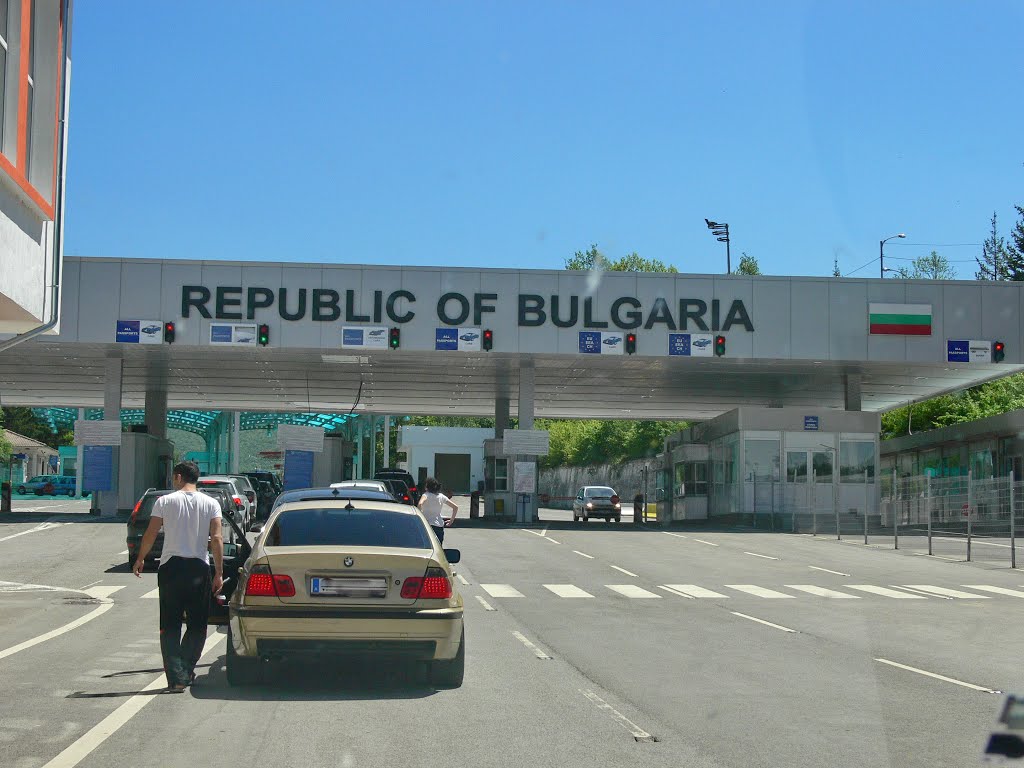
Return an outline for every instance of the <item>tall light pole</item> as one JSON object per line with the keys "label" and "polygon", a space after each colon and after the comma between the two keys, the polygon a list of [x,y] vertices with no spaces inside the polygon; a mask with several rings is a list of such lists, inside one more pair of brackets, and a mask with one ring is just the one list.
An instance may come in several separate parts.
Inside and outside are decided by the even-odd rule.
{"label": "tall light pole", "polygon": [[880,241],[880,277],[884,279],[884,274],[886,270],[884,266],[884,244],[891,239],[902,238],[906,237],[906,233],[900,233],[884,239]]}
{"label": "tall light pole", "polygon": [[731,258],[730,249],[729,226],[727,223],[719,223],[711,221],[705,218],[708,229],[717,237],[717,240],[726,244],[727,256],[727,274],[731,274]]}

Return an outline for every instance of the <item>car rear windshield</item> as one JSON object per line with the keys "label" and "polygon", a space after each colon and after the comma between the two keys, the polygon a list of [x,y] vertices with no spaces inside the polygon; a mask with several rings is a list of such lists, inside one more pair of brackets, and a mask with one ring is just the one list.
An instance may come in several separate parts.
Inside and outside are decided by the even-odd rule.
{"label": "car rear windshield", "polygon": [[267,536],[266,543],[270,546],[306,546],[315,545],[338,546],[372,546],[426,549],[431,547],[422,518],[417,515],[384,510],[336,508],[286,510],[280,514]]}
{"label": "car rear windshield", "polygon": [[608,487],[591,487],[586,490],[585,495],[591,497],[610,497],[616,494],[614,490]]}
{"label": "car rear windshield", "polygon": [[197,485],[197,489],[201,490],[206,488],[223,490],[232,496],[236,494],[237,490],[233,484],[225,481],[204,481],[200,480]]}
{"label": "car rear windshield", "polygon": [[144,496],[138,512],[135,518],[137,520],[150,518],[153,509],[158,499],[170,492],[169,490],[167,493],[155,494],[148,494]]}

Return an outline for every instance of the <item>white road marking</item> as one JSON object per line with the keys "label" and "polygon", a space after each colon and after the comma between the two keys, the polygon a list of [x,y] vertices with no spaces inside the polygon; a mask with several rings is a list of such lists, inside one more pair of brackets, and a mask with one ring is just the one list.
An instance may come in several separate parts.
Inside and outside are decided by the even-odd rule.
{"label": "white road marking", "polygon": [[744,584],[731,585],[727,583],[726,587],[750,594],[759,597],[769,599],[795,599],[795,596],[786,594],[762,587],[756,585]]}
{"label": "white road marking", "polygon": [[717,544],[701,539],[694,538],[693,540],[698,542],[704,544],[715,547],[720,546]]}
{"label": "white road marking", "polygon": [[609,712],[615,721],[629,731],[634,738],[639,741],[653,741],[654,737],[627,718],[594,693],[593,691],[581,689],[581,693],[586,697],[600,709]]}
{"label": "white road marking", "polygon": [[845,584],[844,587],[896,599],[928,599],[922,595],[912,594],[905,592],[874,585],[865,585]]}
{"label": "white road marking", "polygon": [[932,593],[942,596],[947,596],[959,599],[991,599],[987,596],[964,592],[952,589],[927,585],[918,585],[904,585],[903,586],[921,591]]}
{"label": "white road marking", "polygon": [[95,585],[100,584],[102,580],[99,580],[92,582],[78,589],[84,590]]}
{"label": "white road marking", "polygon": [[467,586],[471,585],[470,584],[460,573],[456,573],[456,577],[462,585]]}
{"label": "white road marking", "polygon": [[758,623],[790,633],[796,633],[797,630],[792,629],[745,614],[733,611],[732,614]]}
{"label": "white road marking", "polygon": [[756,557],[761,558],[772,560],[779,560],[780,558],[765,555],[751,552],[744,551],[744,555],[745,554]]}
{"label": "white road marking", "polygon": [[528,533],[539,536],[540,537],[544,537],[545,534],[540,532],[529,529],[521,529]]}
{"label": "white road marking", "polygon": [[1020,598],[1024,598],[1024,592],[1017,590],[995,586],[985,585],[960,585],[967,588],[982,591],[991,592],[997,594],[1011,596]]}
{"label": "white road marking", "polygon": [[97,606],[93,611],[69,623],[36,637],[0,651],[0,660],[66,633],[83,625],[102,615],[113,607],[113,602],[106,602]]}
{"label": "white road marking", "polygon": [[848,577],[852,574],[844,573],[828,569],[815,566],[807,566],[812,569],[825,572],[846,577]]}
{"label": "white road marking", "polygon": [[571,584],[544,584],[543,586],[558,596],[565,598],[593,598],[594,596],[582,589]]}
{"label": "white road marking", "polygon": [[668,592],[675,595],[689,599],[694,599],[693,596],[684,593],[676,590],[664,585],[658,585],[658,588]]}
{"label": "white road marking", "polygon": [[661,599],[661,595],[656,594],[635,585],[628,584],[626,585],[604,585],[608,588],[628,598],[635,599],[647,599],[654,598]]}
{"label": "white road marking", "polygon": [[546,528],[542,530],[541,533],[542,536],[546,536],[548,531],[548,529]]}
{"label": "white road marking", "polygon": [[64,525],[61,523],[44,522],[34,528],[23,531],[1,538],[0,537],[0,542],[10,540],[28,534],[49,530]]}
{"label": "white road marking", "polygon": [[632,572],[620,567],[615,565],[611,565],[610,567],[619,571],[629,576],[634,577],[638,577],[638,575]]}
{"label": "white road marking", "polygon": [[550,660],[552,657],[543,651],[521,633],[517,631],[513,631],[512,634],[529,649],[533,651],[534,655],[539,659],[546,660]]}
{"label": "white road marking", "polygon": [[831,599],[861,599],[858,596],[820,587],[815,585],[797,584],[785,584],[786,587],[814,595]]}
{"label": "white road marking", "polygon": [[875,658],[875,661],[891,666],[957,685],[981,692],[997,694],[999,691],[969,683],[952,678],[882,658]]}
{"label": "white road marking", "polygon": [[496,609],[492,606],[482,597],[478,595],[475,595],[476,600],[480,603],[485,610],[490,611],[496,611]]}
{"label": "white road marking", "polygon": [[146,599],[159,599],[159,588],[156,588],[142,595],[141,598]]}
{"label": "white road marking", "polygon": [[0,593],[12,593],[31,592],[46,591],[50,592],[63,591],[68,591],[75,592],[80,591],[46,585],[30,584],[0,581]]}
{"label": "white road marking", "polygon": [[904,586],[899,588],[920,595],[927,597],[933,597],[941,599],[951,600],[955,599],[953,597],[937,594],[933,592],[927,592],[911,588],[911,587]]}
{"label": "white road marking", "polygon": [[557,544],[561,543],[557,541],[551,538],[552,537],[545,536],[544,538],[549,541],[556,544]]}
{"label": "white road marking", "polygon": [[663,531],[661,532],[667,535],[685,539],[689,538],[690,537],[680,534],[671,532]]}
{"label": "white road marking", "polygon": [[500,598],[516,598],[523,597],[523,594],[510,585],[504,584],[480,584],[480,587],[486,591],[491,597]]}
{"label": "white road marking", "polygon": [[104,600],[109,599],[111,595],[119,591],[125,587],[122,586],[94,586],[90,588],[83,590],[89,596],[97,599]]}
{"label": "white road marking", "polygon": [[129,550],[125,550],[123,551],[118,553],[118,556],[124,556],[129,554]]}
{"label": "white road marking", "polygon": [[[166,677],[161,674],[144,687],[140,693],[133,696],[45,765],[43,768],[74,768],[135,715],[155,697],[148,692],[166,687]],[[207,639],[203,652],[205,658],[227,635],[217,634]]]}
{"label": "white road marking", "polygon": [[728,599],[728,595],[722,594],[691,584],[670,584],[665,586],[672,590],[683,593],[694,598],[723,598]]}
{"label": "white road marking", "polygon": [[938,555],[931,555],[926,552],[914,552],[913,554],[917,556],[929,557],[934,558],[941,559],[952,562],[962,562],[961,558],[950,557]]}
{"label": "white road marking", "polygon": [[594,557],[588,554],[575,550],[573,550],[574,553],[588,559],[594,559]]}

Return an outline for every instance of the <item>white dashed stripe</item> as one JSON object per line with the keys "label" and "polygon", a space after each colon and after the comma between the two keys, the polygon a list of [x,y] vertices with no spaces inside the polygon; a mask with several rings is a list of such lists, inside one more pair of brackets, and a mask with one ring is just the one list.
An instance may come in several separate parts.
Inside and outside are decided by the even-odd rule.
{"label": "white dashed stripe", "polygon": [[635,585],[628,584],[626,585],[604,585],[609,589],[614,591],[628,598],[635,599],[652,599],[650,598],[660,599],[661,595],[656,594]]}
{"label": "white dashed stripe", "polygon": [[480,587],[486,591],[491,597],[498,598],[520,598],[525,596],[515,588],[507,584],[481,584]]}

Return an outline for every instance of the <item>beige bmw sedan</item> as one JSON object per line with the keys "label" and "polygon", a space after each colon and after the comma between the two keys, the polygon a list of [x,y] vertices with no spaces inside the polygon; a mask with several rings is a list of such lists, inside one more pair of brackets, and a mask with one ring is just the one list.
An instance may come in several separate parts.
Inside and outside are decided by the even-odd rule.
{"label": "beige bmw sedan", "polygon": [[337,489],[331,497],[283,504],[273,512],[257,539],[230,600],[226,675],[231,686],[258,683],[267,664],[278,660],[333,657],[374,657],[383,660],[405,659],[427,663],[432,684],[441,687],[459,687],[463,682],[465,657],[462,598],[455,587],[451,565],[459,561],[459,550],[443,550],[419,510],[400,503],[345,497],[345,489]]}

